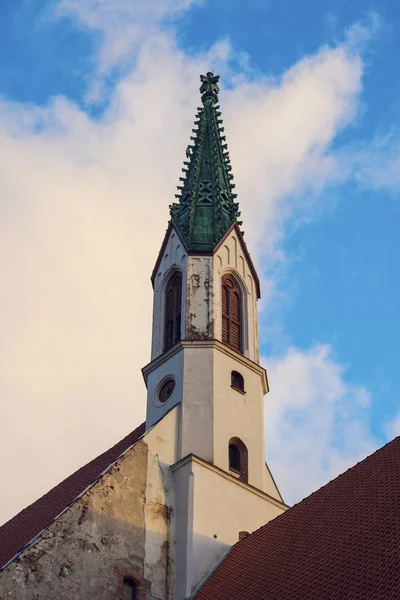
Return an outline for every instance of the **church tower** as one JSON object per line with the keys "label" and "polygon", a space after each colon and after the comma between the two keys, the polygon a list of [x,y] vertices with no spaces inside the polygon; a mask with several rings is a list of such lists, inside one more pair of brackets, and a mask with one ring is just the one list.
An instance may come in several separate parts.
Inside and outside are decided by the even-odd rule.
{"label": "church tower", "polygon": [[239,533],[251,531],[283,510],[282,499],[265,462],[263,398],[268,391],[267,373],[259,363],[257,304],[260,294],[259,280],[243,238],[231,166],[218,103],[218,77],[209,72],[201,78],[201,106],[198,110],[190,144],[187,149],[177,202],[170,206],[171,219],[152,276],[154,294],[151,362],[143,370],[147,388],[147,431],[175,408],[176,413],[174,474],[176,533],[175,540],[176,600],[185,599],[228,547],[238,540]]}
{"label": "church tower", "polygon": [[[257,274],[244,241],[218,101],[218,77],[211,73],[201,77],[201,105],[196,116],[191,145],[187,148],[178,201],[170,206],[170,221],[152,275],[154,294],[151,362],[142,369],[147,389],[147,417],[145,422],[115,445],[78,470],[0,528],[0,597],[33,600],[84,598],[146,600],[189,600],[238,541],[287,510],[266,464],[264,444],[264,395],[269,391],[266,370],[259,364],[257,310],[260,288]],[[275,558],[270,554],[262,559],[268,563]],[[239,547],[248,548],[248,539]]]}

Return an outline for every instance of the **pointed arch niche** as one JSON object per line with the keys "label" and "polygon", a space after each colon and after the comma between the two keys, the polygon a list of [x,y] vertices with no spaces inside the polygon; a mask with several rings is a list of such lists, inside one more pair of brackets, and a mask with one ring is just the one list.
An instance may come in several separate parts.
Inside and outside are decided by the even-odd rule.
{"label": "pointed arch niche", "polygon": [[245,284],[240,280],[238,276],[231,271],[223,273],[221,280],[221,300],[222,322],[221,341],[235,350],[244,354],[248,344],[247,294],[247,290]]}

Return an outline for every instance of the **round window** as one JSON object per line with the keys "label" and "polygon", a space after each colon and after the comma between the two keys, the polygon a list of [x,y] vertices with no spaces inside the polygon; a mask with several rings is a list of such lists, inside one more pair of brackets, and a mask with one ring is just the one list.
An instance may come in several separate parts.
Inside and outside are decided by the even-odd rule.
{"label": "round window", "polygon": [[163,403],[167,401],[170,397],[172,394],[175,387],[175,381],[172,379],[168,379],[168,380],[164,382],[160,389],[159,394],[159,401]]}

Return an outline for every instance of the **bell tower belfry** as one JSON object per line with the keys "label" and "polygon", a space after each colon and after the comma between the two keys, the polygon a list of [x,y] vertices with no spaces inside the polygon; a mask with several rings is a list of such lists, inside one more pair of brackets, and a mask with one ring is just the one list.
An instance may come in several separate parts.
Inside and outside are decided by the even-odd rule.
{"label": "bell tower belfry", "polygon": [[230,161],[218,101],[218,77],[210,72],[201,77],[201,106],[197,112],[191,145],[187,149],[177,202],[170,206],[171,219],[152,276],[154,293],[151,361],[143,370],[147,388],[147,409],[146,428],[150,429],[172,410],[177,410],[175,438],[175,463],[171,466],[175,482],[176,506],[176,600],[188,597],[201,578],[229,545],[236,542],[239,530],[251,531],[283,511],[285,506],[265,461],[264,436],[264,395],[269,391],[266,371],[259,363],[257,304],[260,294],[259,280],[243,238]]}

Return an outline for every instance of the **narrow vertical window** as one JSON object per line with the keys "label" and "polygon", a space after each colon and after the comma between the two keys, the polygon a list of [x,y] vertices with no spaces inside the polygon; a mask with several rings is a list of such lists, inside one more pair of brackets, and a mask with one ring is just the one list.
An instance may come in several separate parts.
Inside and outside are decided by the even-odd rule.
{"label": "narrow vertical window", "polygon": [[239,472],[241,471],[241,467],[240,454],[239,450],[236,444],[229,444],[229,468],[232,470]]}
{"label": "narrow vertical window", "polygon": [[222,278],[222,341],[241,353],[242,350],[241,311],[241,296],[238,284],[232,276],[227,275]]}
{"label": "narrow vertical window", "polygon": [[230,439],[228,448],[229,454],[229,469],[240,481],[248,482],[248,453],[246,445],[239,438],[235,437]]}
{"label": "narrow vertical window", "polygon": [[180,340],[181,334],[181,307],[182,285],[182,276],[180,272],[176,272],[171,276],[166,288],[165,295],[165,310],[164,333],[164,350],[166,350],[173,346],[176,342]]}
{"label": "narrow vertical window", "polygon": [[132,577],[124,577],[123,584],[123,589],[122,600],[136,600],[137,598],[137,585],[135,581]]}

